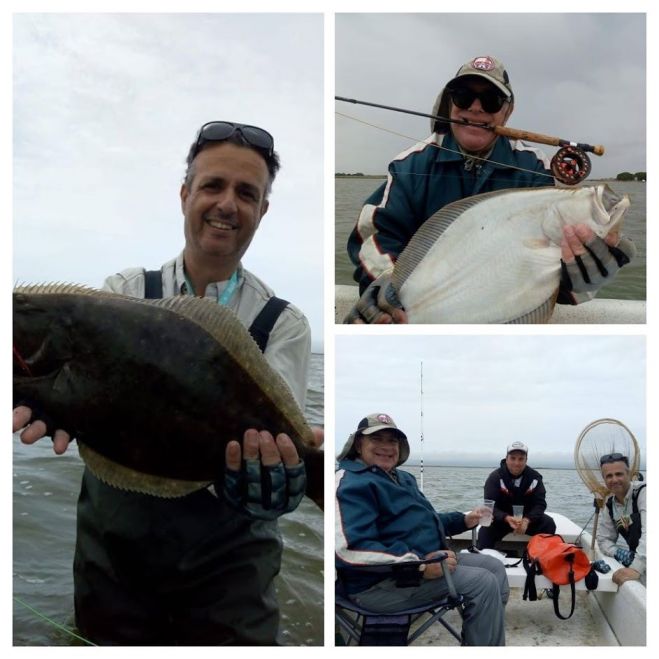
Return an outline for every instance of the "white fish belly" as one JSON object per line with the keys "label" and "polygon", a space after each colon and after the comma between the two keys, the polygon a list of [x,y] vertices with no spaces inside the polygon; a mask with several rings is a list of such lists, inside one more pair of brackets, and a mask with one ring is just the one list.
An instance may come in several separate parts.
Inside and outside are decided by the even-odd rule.
{"label": "white fish belly", "polygon": [[461,215],[430,248],[428,252],[403,284],[399,296],[411,323],[499,323],[512,322],[540,307],[556,293],[560,280],[560,247],[545,236],[542,230],[542,222],[545,215],[541,206],[532,212],[520,197],[518,208],[511,209],[511,203],[501,204],[494,200],[477,205]]}

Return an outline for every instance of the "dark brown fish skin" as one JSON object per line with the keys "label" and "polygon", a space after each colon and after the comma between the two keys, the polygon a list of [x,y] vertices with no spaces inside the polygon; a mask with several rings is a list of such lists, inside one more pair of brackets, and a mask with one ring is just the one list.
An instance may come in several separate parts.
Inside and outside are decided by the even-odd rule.
{"label": "dark brown fish skin", "polygon": [[[237,361],[207,332],[187,318],[148,302],[109,294],[31,293],[29,288],[13,293],[14,345],[31,370],[28,376],[18,363],[14,369],[14,400],[34,401],[63,428],[108,459],[139,472],[186,481],[217,481],[223,474],[226,444],[231,440],[241,441],[246,428],[288,433],[307,465],[307,494],[320,505],[323,489],[322,452],[313,447],[312,433],[305,422],[293,424]],[[249,342],[249,334],[240,326]]]}

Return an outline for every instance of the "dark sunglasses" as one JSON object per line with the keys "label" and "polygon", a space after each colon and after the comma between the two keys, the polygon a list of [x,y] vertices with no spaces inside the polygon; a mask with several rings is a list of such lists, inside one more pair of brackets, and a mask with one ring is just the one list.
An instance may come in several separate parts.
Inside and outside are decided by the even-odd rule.
{"label": "dark sunglasses", "polygon": [[193,159],[198,154],[203,143],[211,141],[223,141],[229,139],[234,133],[238,133],[247,144],[264,152],[267,157],[272,157],[274,150],[274,140],[271,134],[259,127],[223,121],[215,121],[204,124],[199,131],[193,153]]}
{"label": "dark sunglasses", "polygon": [[481,91],[476,91],[467,87],[452,87],[447,90],[453,103],[459,108],[465,110],[470,108],[476,98],[478,98],[484,111],[491,114],[499,112],[503,106],[507,99],[499,92],[493,89],[488,89]]}
{"label": "dark sunglasses", "polygon": [[628,457],[620,453],[612,453],[601,456],[600,461],[600,465],[602,465],[622,461],[629,467]]}

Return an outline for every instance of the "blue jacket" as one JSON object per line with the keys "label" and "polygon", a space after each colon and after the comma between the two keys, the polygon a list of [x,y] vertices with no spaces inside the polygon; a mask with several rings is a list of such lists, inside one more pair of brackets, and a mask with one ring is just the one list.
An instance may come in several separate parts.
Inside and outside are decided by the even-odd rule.
{"label": "blue jacket", "polygon": [[498,137],[488,160],[481,165],[477,163],[470,171],[465,171],[465,159],[451,133],[444,135],[433,133],[430,137],[398,155],[390,164],[386,182],[367,199],[348,241],[348,253],[356,268],[353,278],[360,284],[360,294],[380,274],[390,268],[421,224],[446,205],[472,195],[504,189],[535,187],[554,185],[554,179],[549,170],[549,161],[543,152],[519,141]]}
{"label": "blue jacket", "polygon": [[336,475],[336,567],[349,594],[361,592],[388,576],[360,571],[359,566],[396,563],[424,558],[428,553],[447,548],[442,538],[466,531],[463,512],[437,513],[419,489],[415,478],[410,473],[396,469],[388,473],[376,466],[369,466],[357,460],[342,460]]}

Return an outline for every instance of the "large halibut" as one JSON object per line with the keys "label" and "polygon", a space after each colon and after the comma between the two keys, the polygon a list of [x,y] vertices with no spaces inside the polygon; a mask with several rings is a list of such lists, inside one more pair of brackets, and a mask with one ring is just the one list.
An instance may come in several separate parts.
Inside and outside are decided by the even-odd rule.
{"label": "large halibut", "polygon": [[13,384],[15,402],[24,398],[41,406],[55,421],[77,438],[82,459],[98,478],[116,487],[163,497],[184,496],[222,478],[226,444],[233,439],[240,441],[248,427],[290,435],[307,467],[307,495],[322,506],[323,482],[323,452],[314,447],[313,434],[284,380],[272,369],[245,328],[231,311],[208,300],[184,296],[157,300],[143,300],[71,285],[42,285],[15,288],[13,295],[14,346],[20,358],[15,362]]}
{"label": "large halibut", "polygon": [[629,203],[628,197],[619,195],[604,185],[568,189],[553,187],[505,190],[473,196],[446,206],[424,222],[397,260],[392,276],[392,283],[411,323],[534,323],[547,322],[552,313],[560,281],[561,238],[563,225],[588,224],[600,238],[619,226]]}

